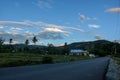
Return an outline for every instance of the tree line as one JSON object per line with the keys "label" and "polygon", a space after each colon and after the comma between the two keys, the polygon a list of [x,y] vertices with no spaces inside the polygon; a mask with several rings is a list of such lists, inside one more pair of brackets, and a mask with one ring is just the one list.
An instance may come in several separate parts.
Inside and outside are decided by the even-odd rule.
{"label": "tree line", "polygon": [[[37,41],[38,43],[38,40],[35,35],[32,39],[32,40],[35,45]],[[5,41],[5,39],[1,37],[0,38],[0,45],[4,45],[3,44]],[[11,37],[9,40],[9,44],[12,45],[13,41],[13,39]],[[25,41],[25,45],[29,45],[29,40],[27,38]]]}
{"label": "tree line", "polygon": [[1,37],[0,38],[0,53],[6,53],[17,52],[20,53],[18,52],[27,53],[32,53],[47,54],[56,54],[57,55],[58,54],[63,55],[64,53],[64,55],[69,53],[69,51],[67,43],[63,44],[65,45],[61,47],[56,47],[52,44],[48,44],[47,46],[42,46],[38,45],[40,46],[36,45],[36,42],[38,42],[38,40],[35,35],[32,39],[32,43],[33,41],[34,45],[29,45],[30,43],[31,42],[27,39],[26,39],[24,44],[21,44],[24,46],[17,48],[15,47],[15,43],[13,46],[13,40],[11,37],[9,40],[9,44],[7,45],[3,45],[5,41],[6,40]]}

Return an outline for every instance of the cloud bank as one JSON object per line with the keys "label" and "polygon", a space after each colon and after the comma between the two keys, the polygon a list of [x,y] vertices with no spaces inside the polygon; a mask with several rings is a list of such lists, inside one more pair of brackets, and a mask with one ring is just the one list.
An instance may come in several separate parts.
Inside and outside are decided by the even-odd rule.
{"label": "cloud bank", "polygon": [[[52,24],[50,24],[38,21],[39,22],[25,21],[21,22],[13,21],[0,21],[0,27],[2,30],[0,32],[0,36],[5,37],[7,39],[12,38],[16,40],[24,42],[23,41],[23,40],[32,38],[35,34],[38,38],[43,39],[49,40],[48,39],[54,40],[59,39],[63,39],[71,34],[71,30],[74,31],[82,32],[82,33],[85,31],[79,28],[71,27],[67,26],[63,26]],[[5,29],[3,28],[7,28],[7,30]]]}

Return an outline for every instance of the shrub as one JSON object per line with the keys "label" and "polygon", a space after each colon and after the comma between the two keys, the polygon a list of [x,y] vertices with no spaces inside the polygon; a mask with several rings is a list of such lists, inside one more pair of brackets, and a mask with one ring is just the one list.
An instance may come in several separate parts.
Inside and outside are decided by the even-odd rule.
{"label": "shrub", "polygon": [[42,63],[44,64],[53,63],[53,58],[50,56],[44,56],[42,59]]}
{"label": "shrub", "polygon": [[75,61],[75,59],[74,58],[70,58],[70,61]]}

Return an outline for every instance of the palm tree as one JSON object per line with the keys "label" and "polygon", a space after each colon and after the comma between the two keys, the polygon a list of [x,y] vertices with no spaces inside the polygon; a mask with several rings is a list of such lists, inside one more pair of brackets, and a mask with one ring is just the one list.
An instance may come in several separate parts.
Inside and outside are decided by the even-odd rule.
{"label": "palm tree", "polygon": [[38,41],[35,35],[32,40],[35,45],[37,41]]}
{"label": "palm tree", "polygon": [[65,42],[64,47],[64,54],[67,55],[68,55],[69,51],[67,42]]}
{"label": "palm tree", "polygon": [[26,39],[25,44],[26,46],[24,50],[27,51],[28,51],[28,47],[29,41],[30,40]]}
{"label": "palm tree", "polygon": [[13,39],[11,37],[9,40],[9,41],[10,46],[13,42]]}
{"label": "palm tree", "polygon": [[26,38],[25,45],[28,46],[29,42],[28,38],[27,40]]}

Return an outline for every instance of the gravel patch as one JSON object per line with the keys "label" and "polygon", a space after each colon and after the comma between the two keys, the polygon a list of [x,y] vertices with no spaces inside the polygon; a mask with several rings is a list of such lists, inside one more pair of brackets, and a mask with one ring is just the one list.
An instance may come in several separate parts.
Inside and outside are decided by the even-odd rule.
{"label": "gravel patch", "polygon": [[106,76],[106,80],[120,80],[120,66],[116,64],[116,62],[112,59],[110,59],[110,64],[109,62],[108,70]]}

